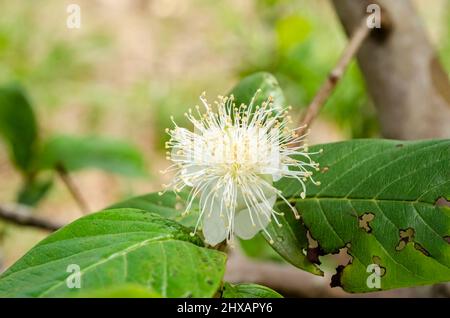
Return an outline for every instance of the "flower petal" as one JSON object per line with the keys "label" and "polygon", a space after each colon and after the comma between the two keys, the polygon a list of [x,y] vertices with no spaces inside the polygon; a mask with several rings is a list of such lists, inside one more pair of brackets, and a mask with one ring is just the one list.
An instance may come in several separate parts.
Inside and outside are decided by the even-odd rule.
{"label": "flower petal", "polygon": [[206,190],[202,194],[200,200],[200,205],[202,213],[203,234],[207,243],[213,246],[221,242],[227,238],[227,222],[226,213],[223,211],[221,211],[220,198],[217,194],[211,193],[211,189],[216,185],[214,184],[206,188]]}
{"label": "flower petal", "polygon": [[[244,239],[250,239],[254,236],[261,230],[267,226],[269,222],[269,218],[271,215],[271,209],[269,210],[267,204],[272,208],[275,203],[277,196],[275,195],[266,199],[267,203],[262,202],[259,203],[254,206],[250,207],[252,214],[254,225],[252,222],[249,209],[247,208],[237,212],[235,216],[234,223],[234,231],[236,235]],[[261,210],[267,211],[264,215]]]}
{"label": "flower petal", "polygon": [[213,246],[225,240],[227,236],[227,230],[225,222],[225,217],[220,217],[219,214],[212,214],[209,216],[207,215],[203,217],[203,234],[207,243]]}

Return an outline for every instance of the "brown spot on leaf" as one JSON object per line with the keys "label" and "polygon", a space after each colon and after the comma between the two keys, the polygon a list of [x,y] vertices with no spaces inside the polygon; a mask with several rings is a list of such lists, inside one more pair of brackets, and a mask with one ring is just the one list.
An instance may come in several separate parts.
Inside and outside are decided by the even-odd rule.
{"label": "brown spot on leaf", "polygon": [[381,258],[378,256],[374,256],[372,257],[372,261],[375,265],[376,263],[380,268],[380,273],[381,277],[385,275],[386,273],[386,268],[382,266],[381,262]]}
{"label": "brown spot on leaf", "polygon": [[367,212],[369,213],[364,213],[364,214],[358,217],[358,226],[368,233],[372,233],[372,229],[370,225],[370,222],[374,219],[375,215],[373,213]]}
{"label": "brown spot on leaf", "polygon": [[407,243],[412,242],[414,241],[414,237],[415,233],[414,229],[410,228],[405,229],[407,230],[400,230],[399,232],[400,240],[397,246],[396,245],[396,250],[399,251],[403,250],[406,247]]}
{"label": "brown spot on leaf", "polygon": [[426,256],[430,256],[430,254],[422,245],[418,243],[414,243],[414,248],[419,251]]}
{"label": "brown spot on leaf", "polygon": [[375,217],[374,213],[368,212],[358,217],[358,226],[362,229],[368,233],[371,233],[372,231],[372,226],[371,228],[370,223]]}
{"label": "brown spot on leaf", "polygon": [[325,173],[329,171],[329,167],[327,166],[323,167],[322,166],[321,173]]}

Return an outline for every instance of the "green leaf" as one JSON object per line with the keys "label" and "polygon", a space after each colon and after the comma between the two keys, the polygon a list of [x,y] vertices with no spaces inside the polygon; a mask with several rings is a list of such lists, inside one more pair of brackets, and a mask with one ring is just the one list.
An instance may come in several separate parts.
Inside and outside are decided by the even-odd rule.
{"label": "green leaf", "polygon": [[185,210],[187,200],[189,193],[187,192],[182,192],[177,195],[173,192],[166,192],[161,195],[156,192],[131,198],[113,205],[108,208],[135,208],[153,212],[165,218],[176,221],[181,224],[188,227],[194,227],[198,217],[198,202],[195,200],[188,215],[181,215]]}
{"label": "green leaf", "polygon": [[53,184],[53,178],[45,179],[40,179],[34,178],[25,181],[18,194],[17,198],[17,202],[25,205],[34,206],[42,200],[46,195],[51,188]]}
{"label": "green leaf", "polygon": [[264,237],[260,232],[251,239],[247,240],[239,239],[239,243],[240,247],[245,254],[250,257],[256,259],[266,260],[283,261],[279,254],[274,251],[275,250],[268,245]]}
{"label": "green leaf", "polygon": [[[226,257],[224,253],[204,248],[201,240],[196,236],[191,236],[189,230],[175,222],[161,218],[156,214],[136,209],[112,209],[89,215],[79,219],[48,237],[32,249],[0,277],[0,297],[56,297],[72,295],[77,292],[85,292],[125,284],[137,284],[154,291],[164,297],[212,297],[219,289],[224,272]],[[81,288],[68,288],[67,282],[73,272],[67,273],[70,264],[78,265],[81,272]]]}
{"label": "green leaf", "polygon": [[12,160],[18,168],[25,172],[29,172],[32,162],[35,150],[37,139],[37,129],[36,118],[29,102],[22,89],[17,86],[8,86],[0,87],[0,135],[2,135],[8,144],[11,152],[10,156]]}
{"label": "green leaf", "polygon": [[146,287],[136,284],[125,284],[121,285],[105,288],[101,288],[85,292],[76,293],[73,297],[80,298],[162,298],[159,294]]}
{"label": "green leaf", "polygon": [[[291,201],[301,215],[301,231],[295,230],[300,222],[290,218],[282,228],[272,229],[272,235],[289,236],[292,231],[303,238],[296,249],[288,240],[283,248],[313,252],[308,258],[317,263],[318,256],[336,252],[345,247],[352,259],[348,265],[339,267],[332,281],[333,285],[338,285],[351,292],[365,292],[379,290],[368,286],[367,281],[372,272],[367,272],[369,264],[378,264],[381,274],[381,289],[390,289],[450,281],[450,208],[435,204],[439,198],[450,199],[450,140],[406,141],[379,140],[354,140],[311,147],[311,152],[323,148],[323,153],[313,158],[321,164],[321,171],[314,175],[322,186],[315,186],[308,181],[306,199],[297,198],[301,188],[297,181],[283,179],[277,185]],[[304,232],[305,228],[320,245],[315,249],[309,249]],[[280,201],[278,207],[288,210]],[[280,251],[280,246],[273,246]]]}
{"label": "green leaf", "polygon": [[146,174],[144,159],[138,149],[126,142],[116,140],[102,137],[85,137],[63,136],[56,136],[45,142],[39,160],[39,168],[44,169],[52,169],[61,164],[66,170],[73,171],[88,168],[98,168],[109,172],[121,174],[129,176],[142,176]]}
{"label": "green leaf", "polygon": [[235,102],[237,106],[243,103],[248,105],[258,89],[262,89],[255,100],[255,105],[260,105],[270,97],[273,97],[273,106],[274,110],[282,110],[286,106],[283,92],[276,79],[272,74],[264,72],[259,72],[248,76],[243,79],[233,88],[229,94],[233,94],[235,98]]}
{"label": "green leaf", "polygon": [[283,296],[271,289],[267,287],[255,284],[240,284],[234,285],[229,283],[225,283],[223,289],[222,298],[283,298]]}
{"label": "green leaf", "polygon": [[309,259],[305,251],[308,246],[307,229],[302,223],[296,220],[291,209],[285,205],[281,204],[277,204],[276,209],[281,212],[284,212],[284,217],[278,218],[279,222],[283,227],[279,227],[276,222],[272,222],[268,225],[267,230],[270,235],[270,237],[265,233],[262,234],[269,243],[272,238],[273,242],[269,244],[276,251],[287,261],[293,265],[314,274],[323,276],[323,272],[312,262]]}

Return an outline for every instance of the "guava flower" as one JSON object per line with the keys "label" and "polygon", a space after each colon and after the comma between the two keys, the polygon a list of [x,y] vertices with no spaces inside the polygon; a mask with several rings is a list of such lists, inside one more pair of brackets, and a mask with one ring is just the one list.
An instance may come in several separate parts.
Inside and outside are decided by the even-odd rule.
{"label": "guava flower", "polygon": [[165,129],[171,138],[166,145],[168,157],[173,163],[166,171],[176,171],[173,182],[164,186],[178,192],[188,187],[190,192],[187,202],[185,213],[189,213],[195,198],[199,198],[199,217],[193,234],[197,231],[200,225],[206,242],[211,245],[215,245],[225,240],[230,241],[234,234],[244,239],[249,239],[262,230],[271,238],[266,228],[271,220],[281,227],[278,217],[284,215],[273,208],[278,198],[288,204],[298,220],[299,215],[296,210],[273,184],[282,178],[293,178],[298,180],[302,186],[300,197],[305,198],[306,188],[304,182],[308,179],[317,184],[312,178],[312,170],[318,170],[319,165],[312,160],[303,136],[297,134],[298,129],[289,129],[286,125],[292,121],[286,109],[281,112],[274,111],[272,97],[260,105],[254,105],[258,91],[248,105],[235,105],[233,96],[225,97],[219,96],[214,107],[206,100],[204,92],[200,98],[205,111],[201,111],[199,106],[185,114],[194,127],[194,131],[179,127],[172,119],[174,129]]}

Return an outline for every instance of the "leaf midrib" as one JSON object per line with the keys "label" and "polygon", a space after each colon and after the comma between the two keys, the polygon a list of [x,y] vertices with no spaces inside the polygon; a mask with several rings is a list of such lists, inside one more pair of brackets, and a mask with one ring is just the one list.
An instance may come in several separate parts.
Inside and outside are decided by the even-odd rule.
{"label": "leaf midrib", "polygon": [[[80,271],[81,277],[85,273],[91,269],[101,265],[110,261],[114,259],[128,254],[140,248],[148,245],[152,243],[160,243],[163,241],[174,240],[174,238],[169,236],[161,236],[159,237],[153,237],[143,241],[133,244],[122,250],[117,251],[107,257],[100,260],[86,267]],[[42,297],[63,284],[66,280],[62,280],[51,286],[46,290],[36,296],[38,297]]]}
{"label": "leaf midrib", "polygon": [[[371,198],[360,198],[344,197],[322,196],[310,196],[303,199],[298,197],[296,197],[289,199],[289,203],[296,203],[304,201],[313,200],[331,200],[354,201],[361,201],[384,202],[391,202],[409,204],[423,204],[430,205],[435,207],[435,204],[430,202],[418,200],[407,200],[393,199]],[[285,201],[281,200],[277,200],[276,205],[283,203],[285,204]]]}

